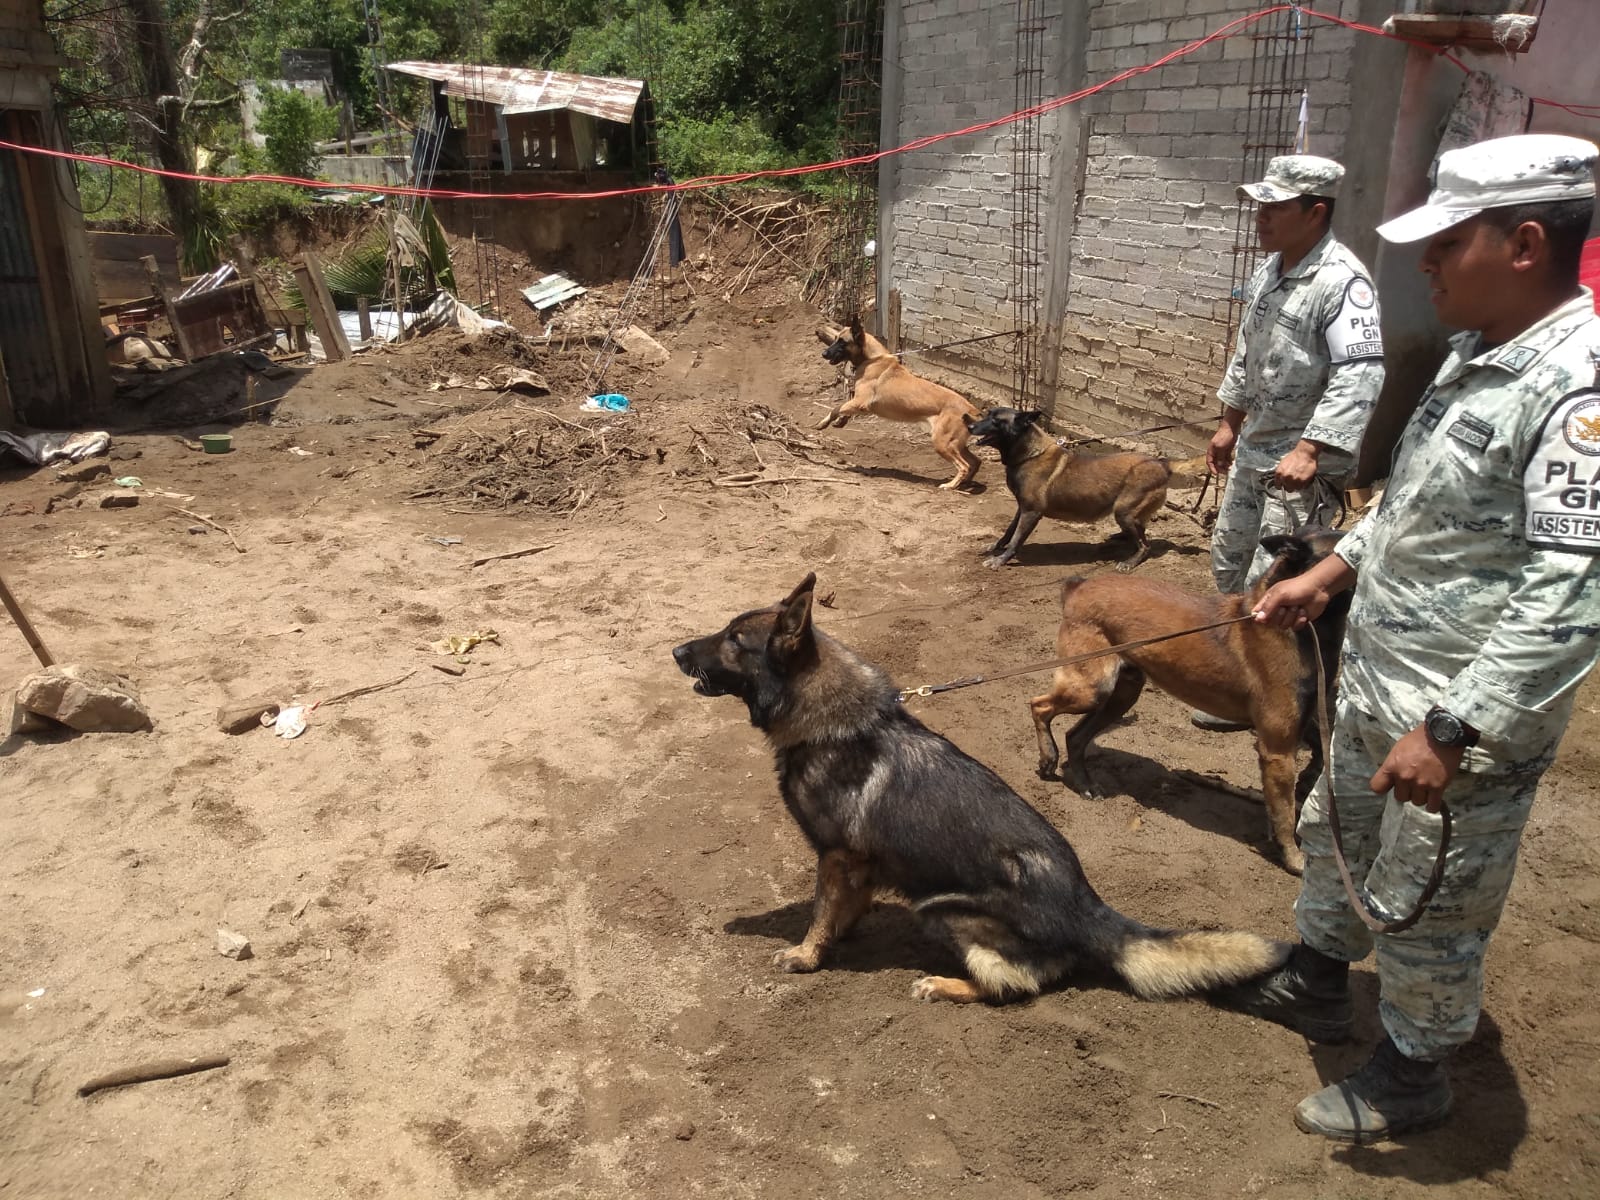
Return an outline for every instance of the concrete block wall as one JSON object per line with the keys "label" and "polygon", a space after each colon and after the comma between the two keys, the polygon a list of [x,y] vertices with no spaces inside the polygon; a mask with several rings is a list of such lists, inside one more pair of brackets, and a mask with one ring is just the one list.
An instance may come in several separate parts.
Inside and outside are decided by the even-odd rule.
{"label": "concrete block wall", "polygon": [[[1060,420],[1106,429],[1136,427],[1215,413],[1214,393],[1231,349],[1226,340],[1238,203],[1235,193],[1248,125],[1254,41],[1241,35],[1205,47],[1175,62],[1115,85],[1083,102],[1081,118],[1086,124],[1084,172],[1069,244],[1070,268],[1055,412]],[[1147,63],[1264,6],[1251,0],[1097,0],[1089,10],[1086,67],[1090,83]],[[1307,22],[1313,31],[1306,56],[1310,152],[1340,157],[1349,120],[1349,66],[1355,33],[1325,23]],[[1208,431],[1157,438],[1175,450],[1200,443]],[[1281,31],[1284,17],[1267,19]],[[1267,33],[1266,21],[1251,28]],[[1297,98],[1285,101],[1297,113]]]}
{"label": "concrete block wall", "polygon": [[[935,344],[1013,329],[1012,196],[1011,129],[1004,127],[987,133],[956,139],[893,160],[891,187],[879,220],[887,231],[881,265],[885,286],[901,293],[903,342],[910,347]],[[894,104],[884,130],[899,143],[1006,115],[1015,109],[1015,5],[1013,0],[909,0],[899,5],[894,65],[899,74],[899,104]],[[1011,378],[1010,339],[999,339],[940,356],[942,363],[1003,384]],[[1039,163],[1041,187],[1049,178],[1049,144]],[[1050,17],[1059,16],[1060,2],[1044,6]],[[1045,62],[1046,79],[1052,78],[1054,63]],[[1047,37],[1046,58],[1057,53]]]}
{"label": "concrete block wall", "polygon": [[[1047,231],[1041,293],[1053,268],[1059,275],[1045,311],[1047,345],[1060,345],[1053,410],[1060,422],[1107,432],[1215,412],[1214,392],[1227,359],[1226,332],[1237,204],[1234,188],[1243,162],[1254,44],[1247,35],[1221,41],[1045,117],[1040,181],[1052,185],[1041,203]],[[902,331],[908,346],[934,343],[1012,328],[1010,134],[1003,128],[893,158],[880,178],[883,291],[899,289]],[[898,143],[1011,112],[1015,93],[1014,0],[900,0],[887,25],[884,135]],[[1143,65],[1264,6],[1255,0],[1055,0],[1044,13],[1062,36],[1046,35],[1045,94],[1061,94]],[[1349,75],[1355,33],[1314,21],[1307,61],[1311,152],[1340,157],[1349,120]],[[1009,341],[1002,340],[926,360],[994,386],[967,389],[991,400],[1009,379]],[[1176,434],[1156,440],[1170,450],[1186,452],[1209,434]],[[1354,19],[1359,0],[1324,0],[1322,10]]]}

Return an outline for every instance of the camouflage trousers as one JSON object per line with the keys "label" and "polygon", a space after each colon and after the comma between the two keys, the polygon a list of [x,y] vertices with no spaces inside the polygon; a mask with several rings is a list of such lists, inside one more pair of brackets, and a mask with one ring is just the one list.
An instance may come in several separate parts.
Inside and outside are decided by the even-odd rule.
{"label": "camouflage trousers", "polygon": [[1339,489],[1333,482],[1320,474],[1309,488],[1293,493],[1273,484],[1271,471],[1235,466],[1229,473],[1212,536],[1212,570],[1220,592],[1244,592],[1265,572],[1273,557],[1260,548],[1260,540],[1267,535],[1291,533],[1306,526],[1329,526],[1336,518],[1340,504]]}
{"label": "camouflage trousers", "polygon": [[1337,801],[1347,862],[1367,904],[1377,916],[1397,918],[1410,910],[1431,872],[1442,826],[1439,815],[1370,791],[1368,784],[1399,736],[1341,698],[1332,739],[1332,763],[1303,807],[1298,827],[1306,862],[1295,916],[1304,943],[1333,958],[1356,962],[1375,949],[1380,988],[1379,1015],[1396,1046],[1410,1058],[1435,1061],[1472,1037],[1481,1007],[1483,964],[1488,940],[1499,920],[1514,873],[1521,835],[1540,776],[1525,770],[1512,774],[1477,751],[1468,751],[1463,770],[1444,792],[1454,822],[1442,884],[1419,923],[1397,934],[1374,935],[1352,911],[1335,864],[1326,814],[1330,786]]}

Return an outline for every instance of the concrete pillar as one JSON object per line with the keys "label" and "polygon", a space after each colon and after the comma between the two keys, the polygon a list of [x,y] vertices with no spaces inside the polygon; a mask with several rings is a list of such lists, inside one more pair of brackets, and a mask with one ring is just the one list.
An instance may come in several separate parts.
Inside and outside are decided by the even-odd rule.
{"label": "concrete pillar", "polygon": [[[1355,483],[1362,486],[1387,475],[1393,452],[1416,404],[1446,355],[1449,332],[1437,321],[1418,262],[1421,244],[1397,246],[1382,242],[1373,229],[1378,223],[1424,202],[1429,191],[1428,176],[1444,120],[1454,103],[1463,77],[1458,69],[1427,50],[1366,37],[1357,43],[1353,67],[1351,128],[1372,133],[1372,137],[1350,139],[1345,166],[1362,179],[1349,212],[1342,197],[1338,216],[1342,236],[1373,272],[1382,305],[1386,379],[1362,447]],[[1384,8],[1370,0],[1363,8]]]}
{"label": "concrete pillar", "polygon": [[[902,74],[899,62],[902,0],[885,0],[881,49],[880,112],[880,150],[900,145],[899,120],[902,86]],[[878,209],[876,251],[876,313],[887,314],[889,307],[889,291],[897,286],[895,268],[893,207],[897,195],[898,159],[892,156],[878,161]]]}
{"label": "concrete pillar", "polygon": [[[1046,268],[1041,341],[1041,403],[1048,414],[1055,415],[1065,316],[1071,281],[1071,242],[1085,165],[1088,117],[1083,104],[1062,106],[1042,119],[1054,123],[1049,185],[1044,195]],[[1057,96],[1073,93],[1085,85],[1090,0],[1064,0],[1059,27],[1059,52],[1052,93]]]}

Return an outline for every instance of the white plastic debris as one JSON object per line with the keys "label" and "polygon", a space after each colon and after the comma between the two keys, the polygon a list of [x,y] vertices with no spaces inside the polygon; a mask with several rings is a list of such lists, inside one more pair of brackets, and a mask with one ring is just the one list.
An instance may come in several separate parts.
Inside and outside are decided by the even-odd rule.
{"label": "white plastic debris", "polygon": [[309,709],[305,706],[290,706],[280,710],[272,723],[276,736],[286,739],[298,738],[307,728],[306,715]]}

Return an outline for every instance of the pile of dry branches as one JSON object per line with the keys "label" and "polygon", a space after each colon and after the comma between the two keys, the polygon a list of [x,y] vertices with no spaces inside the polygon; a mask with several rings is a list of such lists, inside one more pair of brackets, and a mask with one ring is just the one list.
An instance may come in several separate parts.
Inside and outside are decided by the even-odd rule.
{"label": "pile of dry branches", "polygon": [[795,196],[758,196],[725,198],[713,190],[697,194],[696,203],[703,201],[710,224],[703,241],[705,252],[717,258],[719,241],[725,246],[730,263],[737,263],[723,289],[723,300],[742,294],[766,272],[775,271],[810,282],[822,272],[826,257],[827,209]]}
{"label": "pile of dry branches", "polygon": [[572,421],[545,410],[518,403],[480,412],[445,429],[417,430],[418,443],[428,443],[429,485],[407,497],[477,510],[532,506],[559,513],[573,513],[585,507],[615,484],[609,477],[653,456],[640,446],[647,441],[637,417]]}

